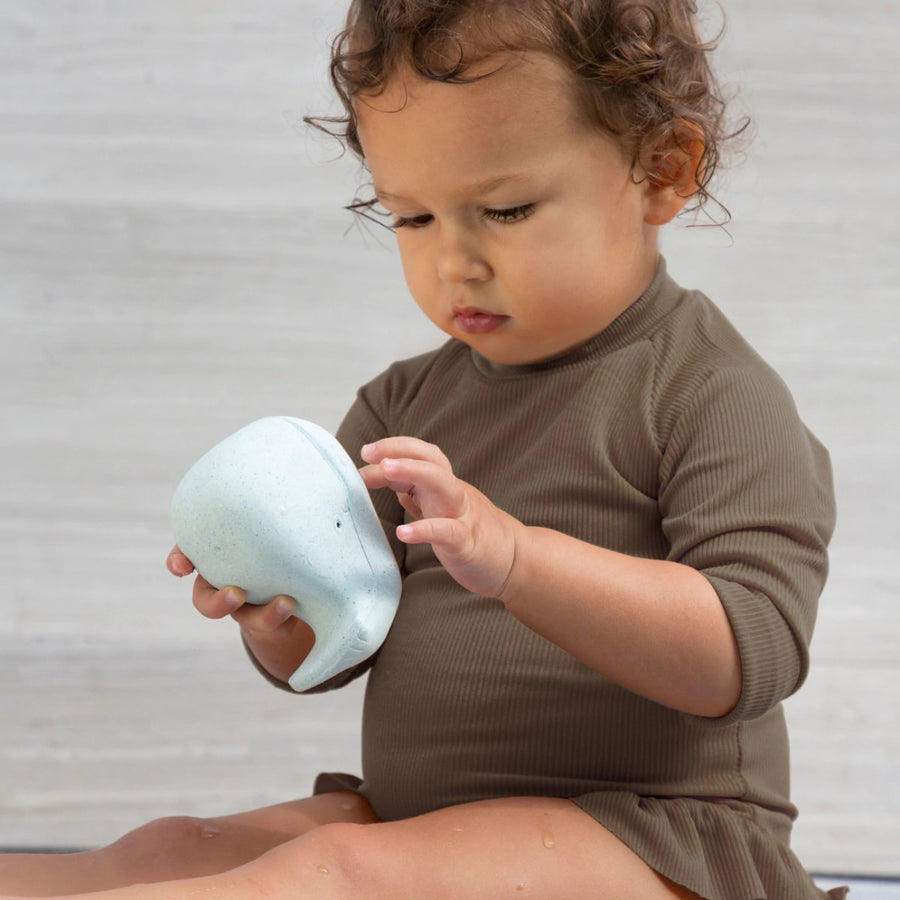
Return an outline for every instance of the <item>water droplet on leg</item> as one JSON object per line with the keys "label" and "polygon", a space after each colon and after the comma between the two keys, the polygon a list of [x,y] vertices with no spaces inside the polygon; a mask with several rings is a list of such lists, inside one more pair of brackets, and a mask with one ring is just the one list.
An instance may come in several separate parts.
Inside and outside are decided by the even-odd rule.
{"label": "water droplet on leg", "polygon": [[542,837],[542,841],[545,848],[549,849],[553,849],[555,846],[555,840],[554,835],[549,831],[545,831]]}
{"label": "water droplet on leg", "polygon": [[200,835],[202,839],[209,839],[214,838],[221,834],[221,829],[209,823],[202,823]]}

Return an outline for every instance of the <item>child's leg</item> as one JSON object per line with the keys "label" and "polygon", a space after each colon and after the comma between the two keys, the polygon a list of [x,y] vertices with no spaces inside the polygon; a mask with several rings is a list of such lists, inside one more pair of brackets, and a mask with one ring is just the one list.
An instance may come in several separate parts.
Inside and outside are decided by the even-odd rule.
{"label": "child's leg", "polygon": [[311,829],[327,823],[371,823],[379,821],[366,800],[357,794],[348,791],[321,795],[225,817],[206,819],[174,817],[157,820],[140,827],[107,847],[86,852],[66,854],[0,854],[0,895],[41,896],[99,891],[133,884],[180,880],[232,870]]}
{"label": "child's leg", "polygon": [[205,895],[224,900],[249,900],[253,898],[337,900],[456,900],[492,900],[530,896],[548,900],[587,897],[597,900],[694,900],[695,896],[658,875],[621,842],[572,803],[554,798],[492,800],[449,808],[409,820],[364,826],[344,824],[323,825],[232,872],[180,882],[122,889],[84,900],[176,900]]}

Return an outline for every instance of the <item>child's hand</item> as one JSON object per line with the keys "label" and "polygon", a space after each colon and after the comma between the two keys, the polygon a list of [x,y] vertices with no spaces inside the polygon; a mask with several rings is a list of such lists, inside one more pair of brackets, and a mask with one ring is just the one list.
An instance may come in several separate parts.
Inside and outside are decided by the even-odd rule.
{"label": "child's hand", "polygon": [[409,437],[386,438],[361,450],[362,458],[369,464],[360,470],[364,481],[369,489],[387,487],[396,492],[401,505],[417,520],[397,527],[397,537],[406,544],[430,543],[437,557],[456,581],[469,590],[485,596],[500,597],[507,582],[516,557],[516,542],[526,528],[523,524],[497,507],[477,489],[456,477],[447,458],[437,446]]}
{"label": "child's hand", "polygon": [[[218,590],[198,574],[193,585],[193,602],[196,609],[207,618],[220,619],[229,615],[236,621],[251,652],[261,666],[277,679],[286,682],[307,656],[315,641],[315,635],[307,623],[292,615],[296,605],[292,598],[285,596],[276,597],[266,604],[257,606],[246,602],[246,593],[237,586],[226,586]],[[189,575],[195,570],[193,565],[177,546],[171,550],[166,562],[168,570],[179,578]]]}
{"label": "child's hand", "polygon": [[[193,602],[196,609],[207,618],[218,619],[231,615],[246,633],[272,634],[290,622],[295,606],[293,599],[285,596],[275,597],[266,605],[256,606],[246,603],[246,593],[237,586],[226,586],[218,590],[198,574],[193,586]],[[166,564],[169,571],[178,577],[183,577],[194,572],[193,565],[176,545],[167,558]]]}

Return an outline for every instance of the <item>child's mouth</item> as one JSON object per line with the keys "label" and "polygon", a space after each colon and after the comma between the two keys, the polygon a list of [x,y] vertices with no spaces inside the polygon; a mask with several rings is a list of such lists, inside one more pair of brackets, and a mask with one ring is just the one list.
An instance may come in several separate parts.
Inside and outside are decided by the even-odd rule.
{"label": "child's mouth", "polygon": [[487,334],[496,330],[509,320],[509,316],[494,314],[475,309],[465,308],[454,312],[454,322],[461,332],[468,334]]}

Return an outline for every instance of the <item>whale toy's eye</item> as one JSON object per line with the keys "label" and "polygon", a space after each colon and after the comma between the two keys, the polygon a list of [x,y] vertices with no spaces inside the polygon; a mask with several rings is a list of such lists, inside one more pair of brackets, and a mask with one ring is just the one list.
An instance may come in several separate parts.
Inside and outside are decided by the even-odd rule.
{"label": "whale toy's eye", "polygon": [[342,522],[341,520],[337,520],[335,524],[336,526],[336,528],[341,529],[342,527]]}

